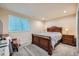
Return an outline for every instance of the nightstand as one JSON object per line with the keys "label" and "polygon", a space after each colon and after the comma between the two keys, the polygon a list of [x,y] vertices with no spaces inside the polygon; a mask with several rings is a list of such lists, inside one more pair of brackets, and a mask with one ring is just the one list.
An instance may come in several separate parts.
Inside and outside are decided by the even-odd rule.
{"label": "nightstand", "polygon": [[62,39],[62,43],[74,46],[76,45],[76,38],[75,40],[74,35],[63,35]]}

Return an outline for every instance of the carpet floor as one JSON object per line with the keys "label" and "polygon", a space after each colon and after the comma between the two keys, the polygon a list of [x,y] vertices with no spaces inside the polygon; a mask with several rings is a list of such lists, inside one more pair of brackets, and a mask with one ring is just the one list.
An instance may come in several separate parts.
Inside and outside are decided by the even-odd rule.
{"label": "carpet floor", "polygon": [[[41,48],[33,44],[29,45],[24,45],[19,47],[19,51],[18,52],[14,52],[13,55],[14,56],[49,56],[47,52]],[[53,53],[52,56],[76,56],[77,54],[77,52],[76,47],[64,44],[60,43],[55,49],[54,51],[53,49]]]}

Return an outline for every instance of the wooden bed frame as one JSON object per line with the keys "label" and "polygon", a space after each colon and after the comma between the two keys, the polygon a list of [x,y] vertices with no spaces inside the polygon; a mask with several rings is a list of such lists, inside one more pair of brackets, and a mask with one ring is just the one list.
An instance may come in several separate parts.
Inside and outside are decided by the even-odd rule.
{"label": "wooden bed frame", "polygon": [[[41,48],[42,48],[47,51],[49,55],[52,55],[53,49],[53,48],[51,44],[51,37],[50,36],[46,36],[34,34],[32,34],[32,44],[34,44],[40,47]],[[47,32],[61,32],[62,34],[62,28],[60,27],[53,26],[49,28],[47,28]],[[59,41],[55,46],[57,45],[60,41]]]}

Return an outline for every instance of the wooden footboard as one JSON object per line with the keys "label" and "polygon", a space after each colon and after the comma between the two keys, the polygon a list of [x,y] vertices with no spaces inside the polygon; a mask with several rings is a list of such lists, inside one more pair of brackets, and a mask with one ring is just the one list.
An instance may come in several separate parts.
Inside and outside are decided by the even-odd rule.
{"label": "wooden footboard", "polygon": [[52,55],[52,51],[53,49],[51,43],[51,38],[47,36],[43,36],[32,34],[32,44],[34,44],[42,48],[47,51],[49,55]]}
{"label": "wooden footboard", "polygon": [[[43,36],[42,34],[42,36],[40,35],[32,34],[32,43],[42,48],[47,51],[49,55],[52,55],[53,51],[52,53],[53,49],[53,48],[51,44],[51,37],[47,36]],[[62,33],[62,27],[53,26],[49,28],[47,28],[47,32],[58,32]],[[57,42],[54,46],[54,48],[62,41],[60,40],[59,39],[58,44]]]}

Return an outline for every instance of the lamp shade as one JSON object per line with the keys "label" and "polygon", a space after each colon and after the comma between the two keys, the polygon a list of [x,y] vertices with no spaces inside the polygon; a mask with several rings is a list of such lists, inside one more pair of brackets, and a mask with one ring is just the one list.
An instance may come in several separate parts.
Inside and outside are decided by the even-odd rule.
{"label": "lamp shade", "polygon": [[65,31],[69,31],[69,29],[67,28],[65,28]]}
{"label": "lamp shade", "polygon": [[64,28],[65,34],[69,34],[69,28]]}

